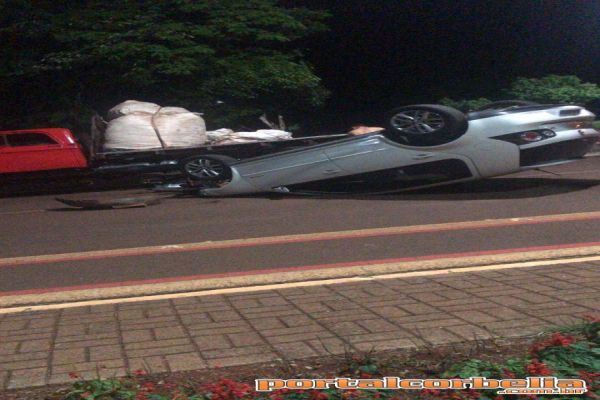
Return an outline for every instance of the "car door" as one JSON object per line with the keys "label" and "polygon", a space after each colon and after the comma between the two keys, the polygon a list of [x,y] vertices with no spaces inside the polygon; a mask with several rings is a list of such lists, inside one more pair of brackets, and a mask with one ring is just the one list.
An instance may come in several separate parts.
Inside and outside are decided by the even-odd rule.
{"label": "car door", "polygon": [[[336,147],[327,148],[324,152],[331,161],[341,169],[345,171],[344,177],[331,179],[319,182],[320,186],[324,188],[328,185],[346,190],[361,188],[365,190],[390,191],[433,185],[455,181],[467,180],[478,176],[477,172],[471,160],[465,156],[438,150],[413,148],[401,146],[381,135],[372,135],[359,142],[349,142]],[[310,187],[303,185],[300,189]]]}
{"label": "car door", "polygon": [[325,154],[322,149],[318,148],[304,151],[297,151],[284,154],[275,154],[272,156],[240,163],[235,166],[242,177],[256,187],[262,190],[268,190],[274,187],[317,179],[323,179],[338,175],[341,171]]}
{"label": "car door", "polygon": [[431,162],[458,158],[467,162],[467,158],[461,155],[453,154],[446,151],[427,149],[409,148],[405,146],[401,146],[389,140],[382,135],[372,135],[361,141],[351,142],[345,143],[335,147],[328,147],[324,152],[331,161],[340,168],[351,173],[362,173],[396,168]]}
{"label": "car door", "polygon": [[326,148],[324,152],[331,161],[340,168],[350,173],[362,173],[370,171],[380,170],[414,163],[414,160],[421,156],[434,155],[434,153],[419,152],[404,148],[400,148],[390,143],[381,135],[371,135],[360,140],[350,142],[342,143],[338,146]]}

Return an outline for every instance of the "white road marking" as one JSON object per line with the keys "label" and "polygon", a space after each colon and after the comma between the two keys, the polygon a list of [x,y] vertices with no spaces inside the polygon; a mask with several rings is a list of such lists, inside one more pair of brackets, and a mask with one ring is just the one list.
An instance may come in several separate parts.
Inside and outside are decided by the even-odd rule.
{"label": "white road marking", "polygon": [[[258,284],[254,285],[172,293],[125,297],[119,297],[97,300],[76,301],[52,304],[0,308],[0,314],[6,314],[37,311],[44,311],[79,307],[154,301],[227,294],[244,293],[302,287],[362,282],[374,280],[379,280],[427,276],[445,275],[450,274],[514,269],[541,266],[548,266],[596,261],[600,261],[600,255],[591,255],[593,256],[559,258],[547,260],[539,260],[488,265],[462,266],[441,269],[388,273],[325,279],[320,279],[270,284]],[[368,268],[378,267],[376,265],[369,265]],[[593,249],[598,253],[598,247]]]}

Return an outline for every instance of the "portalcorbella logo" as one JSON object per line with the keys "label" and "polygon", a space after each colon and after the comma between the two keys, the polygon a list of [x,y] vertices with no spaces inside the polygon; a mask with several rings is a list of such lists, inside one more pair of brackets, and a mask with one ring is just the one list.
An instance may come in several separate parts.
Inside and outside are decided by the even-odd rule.
{"label": "portalcorbella logo", "polygon": [[325,389],[334,388],[344,390],[356,389],[421,390],[425,389],[444,390],[462,390],[466,389],[479,390],[498,390],[498,394],[566,394],[577,395],[587,392],[586,382],[581,379],[567,379],[552,377],[529,377],[522,379],[494,379],[482,377],[443,379],[404,379],[397,377],[385,377],[378,379],[362,379],[344,378],[322,379],[255,379],[256,391],[267,392],[284,389],[297,390]]}

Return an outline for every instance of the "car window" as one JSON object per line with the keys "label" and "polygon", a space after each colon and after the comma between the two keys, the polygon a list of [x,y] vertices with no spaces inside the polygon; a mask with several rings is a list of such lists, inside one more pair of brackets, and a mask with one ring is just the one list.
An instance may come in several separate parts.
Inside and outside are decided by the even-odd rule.
{"label": "car window", "polygon": [[46,135],[41,133],[21,133],[17,134],[6,135],[6,139],[8,140],[8,144],[13,147],[26,146],[46,145],[51,144],[57,144],[53,139]]}
{"label": "car window", "polygon": [[6,141],[5,135],[0,135],[0,147],[6,146],[8,145]]}

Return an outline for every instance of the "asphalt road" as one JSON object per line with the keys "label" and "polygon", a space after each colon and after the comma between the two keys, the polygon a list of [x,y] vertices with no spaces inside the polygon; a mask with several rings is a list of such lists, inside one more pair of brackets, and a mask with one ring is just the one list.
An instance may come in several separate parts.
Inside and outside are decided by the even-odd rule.
{"label": "asphalt road", "polygon": [[[306,197],[275,197],[263,196],[211,199],[191,197],[166,198],[158,205],[142,208],[85,211],[70,209],[55,200],[56,195],[10,197],[0,199],[0,295],[63,290],[76,287],[149,281],[174,280],[215,274],[248,273],[259,270],[286,270],[290,268],[319,268],[335,264],[448,254],[600,242],[600,214],[562,220],[547,219],[543,216],[600,211],[600,157],[591,157],[578,162],[546,169],[552,172],[530,171],[504,177],[418,192],[384,196]],[[457,222],[451,228],[435,226],[396,234],[373,233],[364,229],[429,225]],[[540,216],[535,222],[513,225],[509,219],[499,222],[492,227],[472,226],[462,222],[525,217]],[[149,193],[142,190],[90,193],[64,196],[72,198],[105,198]],[[325,233],[308,238],[303,237],[292,240],[262,239],[222,246],[224,240],[274,237],[283,235]],[[15,257],[56,255],[64,253],[69,255],[51,258],[15,259]],[[353,238],[332,232],[358,230]],[[110,253],[89,253],[97,250],[118,250]],[[211,240],[212,245],[196,245]]]}

